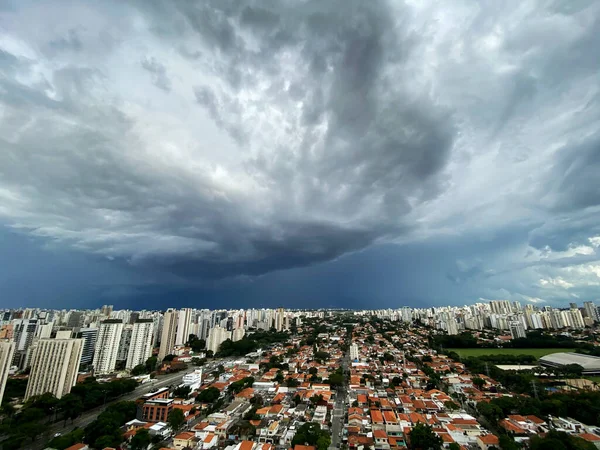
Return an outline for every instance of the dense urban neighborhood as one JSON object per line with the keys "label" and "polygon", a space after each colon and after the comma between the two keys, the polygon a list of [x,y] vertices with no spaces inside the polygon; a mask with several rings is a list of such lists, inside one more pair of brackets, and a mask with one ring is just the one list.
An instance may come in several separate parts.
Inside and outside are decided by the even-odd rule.
{"label": "dense urban neighborhood", "polygon": [[597,331],[598,313],[595,305],[540,310],[506,302],[491,302],[470,307],[363,311],[320,310],[316,311],[283,310],[210,311],[189,309],[154,312],[114,311],[109,305],[94,311],[5,310],[0,331],[1,409],[0,444],[3,449],[127,449],[326,450],[330,449],[503,450],[592,450],[600,447],[600,350]]}

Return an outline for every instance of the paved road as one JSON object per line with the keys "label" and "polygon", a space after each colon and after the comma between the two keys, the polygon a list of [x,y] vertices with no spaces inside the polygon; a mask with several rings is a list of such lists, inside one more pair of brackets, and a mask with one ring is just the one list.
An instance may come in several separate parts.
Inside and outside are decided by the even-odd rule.
{"label": "paved road", "polygon": [[132,392],[124,395],[99,407],[87,411],[73,421],[73,423],[67,422],[67,426],[63,426],[63,421],[60,421],[50,426],[43,436],[29,445],[32,450],[37,450],[45,448],[47,441],[51,439],[54,434],[59,432],[63,434],[72,430],[77,427],[84,428],[90,423],[109,405],[120,401],[127,401],[134,400],[147,393],[172,384],[179,384],[183,376],[187,373],[193,372],[197,367],[191,367],[183,371],[172,374],[159,377],[153,382],[142,384]]}
{"label": "paved road", "polygon": [[[346,408],[347,384],[345,381],[343,385],[337,389],[336,399],[332,415],[331,440],[331,444],[328,450],[339,449],[341,444]],[[342,367],[345,374],[348,369],[349,361],[349,355],[345,354],[342,360]]]}

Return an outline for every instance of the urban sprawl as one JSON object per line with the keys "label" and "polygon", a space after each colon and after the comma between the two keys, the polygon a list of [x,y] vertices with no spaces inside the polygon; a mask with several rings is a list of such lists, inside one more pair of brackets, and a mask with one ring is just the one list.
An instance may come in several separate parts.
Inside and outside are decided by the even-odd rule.
{"label": "urban sprawl", "polygon": [[115,310],[110,304],[95,310],[54,310],[30,308],[0,311],[0,448],[5,449],[127,449],[326,450],[330,449],[431,450],[600,450],[600,379],[599,310],[592,301],[561,308],[498,300],[460,307],[408,308],[376,310],[296,310],[282,309],[209,310],[189,308],[154,311]]}

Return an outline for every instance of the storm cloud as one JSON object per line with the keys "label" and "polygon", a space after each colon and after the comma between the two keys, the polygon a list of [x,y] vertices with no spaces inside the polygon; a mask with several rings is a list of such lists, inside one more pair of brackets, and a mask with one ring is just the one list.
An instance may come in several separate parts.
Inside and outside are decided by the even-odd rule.
{"label": "storm cloud", "polygon": [[275,271],[321,265],[383,244],[415,255],[420,244],[429,258],[451,246],[453,255],[438,272],[439,278],[460,288],[452,302],[493,296],[527,300],[590,296],[600,266],[597,243],[600,202],[600,5],[594,2],[488,2],[338,1],[264,2],[221,0],[199,2],[109,1],[98,3],[51,1],[14,3],[0,14],[0,223],[18,233],[155,274],[165,271],[184,283],[269,274]]}

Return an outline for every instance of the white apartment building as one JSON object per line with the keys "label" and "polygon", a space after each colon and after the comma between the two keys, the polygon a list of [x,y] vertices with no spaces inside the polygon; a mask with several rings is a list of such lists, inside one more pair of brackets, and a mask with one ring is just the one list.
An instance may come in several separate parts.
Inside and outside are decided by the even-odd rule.
{"label": "white apartment building", "polygon": [[93,361],[93,365],[95,373],[100,374],[104,374],[111,373],[115,367],[124,325],[121,319],[108,319],[101,322],[97,339]]}
{"label": "white apartment building", "polygon": [[178,312],[173,309],[169,309],[164,314],[160,346],[158,355],[158,359],[162,361],[166,355],[171,354],[175,345],[177,325],[178,325]]}
{"label": "white apartment building", "polygon": [[244,336],[245,334],[245,330],[242,328],[237,328],[233,330],[232,335],[232,341],[236,342],[237,341],[241,340]]}
{"label": "white apartment building", "polygon": [[220,327],[221,326],[216,326],[210,330],[207,343],[207,350],[212,350],[215,355],[218,352],[220,345],[226,340],[231,338],[231,333],[224,328]]}
{"label": "white apartment building", "polygon": [[34,396],[49,392],[59,398],[70,392],[71,388],[75,385],[84,342],[83,339],[40,339],[34,343],[31,360],[31,370],[25,396],[26,400]]}
{"label": "white apartment building", "polygon": [[192,319],[192,315],[193,311],[191,308],[184,308],[179,311],[178,317],[178,321],[176,334],[175,345],[184,345],[188,340],[190,332],[190,327]]}
{"label": "white apartment building", "polygon": [[2,340],[0,343],[0,405],[1,405],[8,376],[15,348],[15,342],[7,340]]}
{"label": "white apartment building", "polygon": [[133,329],[131,339],[126,365],[126,369],[131,369],[140,364],[144,364],[147,359],[151,356],[152,352],[153,333],[154,323],[153,319],[138,319],[133,325]]}
{"label": "white apartment building", "polygon": [[353,362],[354,361],[359,359],[359,350],[357,344],[354,343],[350,345],[350,358]]}

